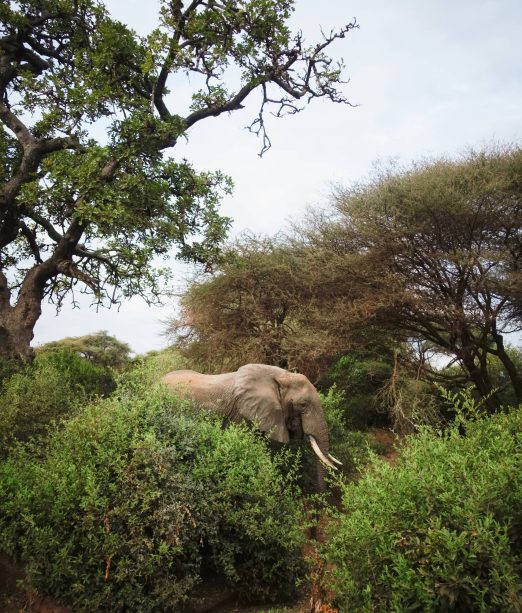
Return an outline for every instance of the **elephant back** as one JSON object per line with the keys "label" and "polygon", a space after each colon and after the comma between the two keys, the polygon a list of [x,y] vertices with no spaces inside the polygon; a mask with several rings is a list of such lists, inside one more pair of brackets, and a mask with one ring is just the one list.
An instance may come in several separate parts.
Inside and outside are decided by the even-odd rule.
{"label": "elephant back", "polygon": [[168,373],[164,378],[164,382],[175,391],[176,394],[193,402],[196,407],[217,412],[222,415],[227,415],[230,411],[230,407],[232,403],[232,393],[235,377],[235,373],[227,373],[216,375],[210,375],[204,374],[191,370],[180,370]]}

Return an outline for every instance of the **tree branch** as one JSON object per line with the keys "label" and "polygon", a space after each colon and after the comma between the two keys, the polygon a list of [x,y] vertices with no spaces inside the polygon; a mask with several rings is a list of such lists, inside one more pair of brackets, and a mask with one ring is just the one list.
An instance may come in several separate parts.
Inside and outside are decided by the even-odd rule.
{"label": "tree branch", "polygon": [[36,223],[46,230],[47,233],[50,238],[57,243],[58,243],[63,239],[63,235],[59,233],[49,221],[32,210],[30,211],[25,211],[25,214],[29,217]]}
{"label": "tree branch", "polygon": [[206,108],[194,112],[185,118],[185,124],[188,129],[197,122],[211,116],[218,116],[223,113],[241,109],[243,108],[242,103],[247,97],[259,84],[251,81],[243,86],[239,91],[224,104]]}
{"label": "tree branch", "polygon": [[77,267],[77,265],[71,260],[62,260],[57,263],[56,267],[56,271],[73,279],[76,279],[82,282],[90,288],[96,295],[99,291],[99,281],[95,279]]}
{"label": "tree branch", "polygon": [[43,263],[38,245],[36,241],[36,237],[35,232],[28,227],[23,220],[19,220],[18,224],[22,233],[26,238],[28,242],[35,259],[39,263]]}
{"label": "tree branch", "polygon": [[101,262],[113,271],[117,271],[117,267],[112,260],[108,257],[98,252],[90,250],[82,246],[78,245],[75,249],[74,253],[78,256],[96,260]]}
{"label": "tree branch", "polygon": [[34,146],[37,144],[37,140],[31,133],[24,123],[14,114],[4,102],[0,100],[0,121],[14,133],[17,139],[24,148]]}

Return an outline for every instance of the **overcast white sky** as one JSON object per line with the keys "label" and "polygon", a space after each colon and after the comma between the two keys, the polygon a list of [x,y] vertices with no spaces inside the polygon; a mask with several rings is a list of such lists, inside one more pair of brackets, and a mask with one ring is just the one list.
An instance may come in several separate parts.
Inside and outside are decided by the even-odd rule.
{"label": "overcast white sky", "polygon": [[[361,27],[336,44],[331,54],[344,58],[350,80],[344,91],[352,103],[361,105],[355,108],[317,101],[298,115],[268,122],[273,148],[262,158],[257,157],[262,143],[243,128],[256,112],[255,100],[242,112],[202,122],[191,130],[188,144],[182,143],[171,152],[176,157],[187,157],[199,170],[219,169],[232,176],[235,183],[234,195],[223,200],[222,212],[234,218],[233,235],[245,230],[273,234],[283,228],[289,219],[299,218],[306,207],[325,204],[332,182],[350,183],[367,175],[376,159],[399,158],[404,163],[427,155],[456,154],[467,147],[479,147],[492,141],[520,142],[522,138],[521,118],[522,100],[522,45],[520,39],[522,2],[517,0],[325,0],[297,0],[293,21],[311,43],[319,38],[319,27],[329,30],[356,18]],[[172,300],[162,308],[152,308],[133,298],[118,311],[64,308],[57,318],[53,306],[46,305],[35,331],[34,345],[71,335],[81,335],[104,329],[127,343],[138,353],[166,346],[161,320],[173,312]],[[155,1],[107,0],[111,13],[144,35],[155,25]]]}

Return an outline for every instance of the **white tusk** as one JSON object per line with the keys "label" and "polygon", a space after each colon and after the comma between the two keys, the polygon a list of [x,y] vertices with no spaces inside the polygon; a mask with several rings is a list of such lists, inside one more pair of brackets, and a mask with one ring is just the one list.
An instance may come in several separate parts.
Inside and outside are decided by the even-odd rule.
{"label": "white tusk", "polygon": [[341,466],[343,465],[343,463],[337,459],[329,453],[328,452],[328,456],[332,461]]}
{"label": "white tusk", "polygon": [[314,451],[321,461],[332,469],[337,470],[337,468],[322,452],[315,438],[311,435],[309,435],[309,440],[312,447]]}

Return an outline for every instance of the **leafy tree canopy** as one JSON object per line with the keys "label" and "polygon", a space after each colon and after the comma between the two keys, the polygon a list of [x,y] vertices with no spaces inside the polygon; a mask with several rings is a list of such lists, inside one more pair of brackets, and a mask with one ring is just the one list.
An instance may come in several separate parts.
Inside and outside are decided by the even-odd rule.
{"label": "leafy tree canopy", "polygon": [[171,320],[168,325],[168,332],[186,352],[187,356],[206,369],[234,369],[247,362],[273,363],[284,367],[288,366],[288,343],[298,316],[299,306],[297,296],[302,281],[299,263],[274,240],[244,236],[241,240],[226,250],[224,256],[212,278],[194,279],[182,297],[180,316]]}
{"label": "leafy tree canopy", "polygon": [[[94,0],[33,0],[17,2],[9,0],[0,4],[0,158],[0,354],[28,356],[32,331],[46,296],[59,305],[75,287],[92,294],[98,303],[110,304],[135,294],[154,301],[164,288],[168,271],[158,266],[158,258],[166,257],[172,247],[177,247],[180,258],[213,265],[230,221],[217,213],[220,197],[231,190],[231,180],[219,172],[197,172],[187,160],[169,158],[165,155],[192,126],[207,118],[242,109],[247,98],[255,91],[260,91],[260,108],[249,128],[263,137],[263,152],[270,146],[263,115],[269,107],[279,116],[297,112],[310,100],[321,96],[335,102],[348,102],[339,90],[342,68],[327,55],[328,46],[357,26],[353,23],[325,35],[320,43],[308,46],[300,33],[292,34],[287,24],[294,2],[269,0],[166,2],[161,3],[158,28],[142,38],[122,23],[112,19],[101,2]],[[175,75],[188,78],[193,95],[185,111],[168,89]]]}
{"label": "leafy tree canopy", "polygon": [[78,355],[89,360],[93,363],[99,366],[104,367],[120,368],[128,364],[130,360],[129,355],[131,351],[129,345],[121,341],[110,335],[105,331],[100,331],[98,333],[76,337],[68,337],[60,340],[47,343],[38,348],[39,353],[54,351],[67,351]]}
{"label": "leafy tree canopy", "polygon": [[[447,354],[463,369],[455,380],[471,380],[492,408],[497,404],[488,370],[488,355],[497,357],[508,374],[519,402],[522,398],[521,374],[504,346],[504,335],[521,329],[520,307],[522,250],[522,149],[505,147],[469,153],[458,161],[443,159],[417,163],[408,168],[381,168],[370,182],[338,191],[329,212],[309,220],[309,228],[302,231],[305,242],[330,254],[334,278],[339,286],[341,300],[345,307],[345,317],[340,326],[351,329],[369,325],[389,330],[399,339],[415,342],[419,350],[417,367],[427,376],[437,377],[431,356],[434,352]],[[340,272],[348,261],[352,271],[347,281]]]}
{"label": "leafy tree canopy", "polygon": [[244,235],[225,250],[223,258],[211,276],[203,275],[194,279],[182,295],[180,315],[168,321],[167,332],[187,357],[201,368],[212,371],[235,369],[247,362],[261,362],[299,370],[315,381],[324,373],[325,367],[339,351],[342,345],[322,327],[324,295],[320,289],[318,263],[310,252],[291,249],[283,237],[272,238]]}

